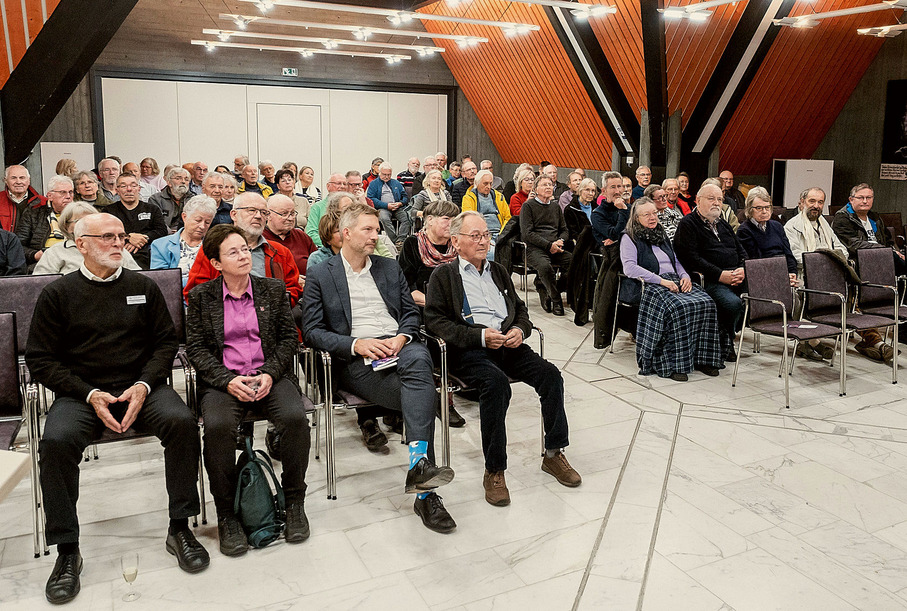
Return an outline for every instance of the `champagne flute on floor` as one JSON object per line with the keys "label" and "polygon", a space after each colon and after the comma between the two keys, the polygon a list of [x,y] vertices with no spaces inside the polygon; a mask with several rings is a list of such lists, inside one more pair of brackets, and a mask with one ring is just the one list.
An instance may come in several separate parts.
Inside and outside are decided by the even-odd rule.
{"label": "champagne flute on floor", "polygon": [[137,577],[139,565],[139,555],[135,552],[127,552],[121,558],[121,563],[122,573],[125,580],[129,585],[129,591],[123,595],[122,600],[128,602],[137,600],[141,595],[134,590],[133,583]]}

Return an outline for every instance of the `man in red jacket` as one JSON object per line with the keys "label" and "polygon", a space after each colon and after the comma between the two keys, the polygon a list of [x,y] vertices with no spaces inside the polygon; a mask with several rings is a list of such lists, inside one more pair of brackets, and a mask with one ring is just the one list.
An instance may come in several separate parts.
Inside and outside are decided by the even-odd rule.
{"label": "man in red jacket", "polygon": [[[233,209],[230,213],[234,224],[246,233],[248,246],[252,256],[252,275],[283,279],[290,297],[290,306],[295,309],[302,292],[299,280],[300,273],[292,254],[287,248],[277,243],[268,242],[262,235],[269,213],[265,200],[260,194],[253,192],[245,192],[236,196]],[[218,277],[220,274],[200,249],[190,272],[184,291],[184,298],[196,286]]]}
{"label": "man in red jacket", "polygon": [[6,168],[5,177],[6,189],[0,192],[0,225],[3,229],[14,233],[19,218],[29,206],[41,208],[47,200],[30,186],[30,176],[28,170],[22,165],[11,165]]}

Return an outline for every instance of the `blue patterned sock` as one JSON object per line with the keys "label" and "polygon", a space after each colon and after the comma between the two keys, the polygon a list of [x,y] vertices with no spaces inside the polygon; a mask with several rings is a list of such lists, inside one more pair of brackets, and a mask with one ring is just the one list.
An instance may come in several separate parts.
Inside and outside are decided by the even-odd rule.
{"label": "blue patterned sock", "polygon": [[428,446],[427,441],[414,441],[409,443],[409,452],[410,464],[409,468],[412,469],[422,457],[427,457],[427,448]]}
{"label": "blue patterned sock", "polygon": [[429,492],[421,492],[416,495],[416,498],[422,500],[424,499],[432,493]]}

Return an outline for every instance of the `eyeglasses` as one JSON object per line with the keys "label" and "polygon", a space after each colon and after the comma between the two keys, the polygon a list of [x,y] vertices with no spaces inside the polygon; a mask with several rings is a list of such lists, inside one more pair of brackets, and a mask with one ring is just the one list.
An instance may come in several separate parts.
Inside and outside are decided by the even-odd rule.
{"label": "eyeglasses", "polygon": [[863,196],[855,195],[856,196],[852,196],[854,200],[861,201],[871,201],[874,199],[874,195]]}
{"label": "eyeglasses", "polygon": [[287,213],[280,213],[275,211],[271,211],[271,213],[277,216],[286,220],[297,217],[298,213],[294,210]]}
{"label": "eyeglasses", "polygon": [[662,194],[660,195],[654,196],[654,199],[657,200],[665,200],[667,199],[667,195],[666,194]]}
{"label": "eyeglasses", "polygon": [[125,233],[113,234],[115,233],[107,233],[103,234],[84,234],[80,237],[100,238],[105,245],[111,245],[119,241],[126,242],[129,236]]}
{"label": "eyeglasses", "polygon": [[235,210],[247,211],[248,214],[253,217],[257,214],[259,214],[264,218],[268,218],[270,214],[269,210],[253,207],[240,207]]}
{"label": "eyeglasses", "polygon": [[72,196],[74,192],[73,190],[52,190],[51,192],[60,194],[61,195],[65,196],[67,195]]}
{"label": "eyeglasses", "polygon": [[753,205],[752,210],[757,211],[761,211],[763,212],[772,210],[772,206],[754,206]]}
{"label": "eyeglasses", "polygon": [[251,250],[245,246],[238,249],[232,249],[226,253],[220,256],[228,258],[233,259],[239,258],[242,255],[250,254]]}
{"label": "eyeglasses", "polygon": [[469,238],[471,240],[476,243],[479,243],[483,241],[491,241],[491,236],[490,232],[486,232],[482,233],[475,233],[467,234],[459,233],[458,235]]}
{"label": "eyeglasses", "polygon": [[341,185],[345,184],[344,181],[328,181],[327,184],[337,185]]}

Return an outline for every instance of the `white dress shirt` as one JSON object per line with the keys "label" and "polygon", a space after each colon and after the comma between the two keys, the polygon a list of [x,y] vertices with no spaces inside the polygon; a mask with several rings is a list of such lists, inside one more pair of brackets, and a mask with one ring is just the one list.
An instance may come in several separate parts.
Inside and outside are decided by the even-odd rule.
{"label": "white dress shirt", "polygon": [[[351,336],[355,338],[374,338],[390,336],[394,336],[398,334],[399,325],[389,313],[386,305],[370,272],[372,264],[371,259],[367,257],[363,269],[356,273],[341,251],[340,256],[345,271],[350,298],[351,316]],[[355,339],[351,349],[355,355]]]}

